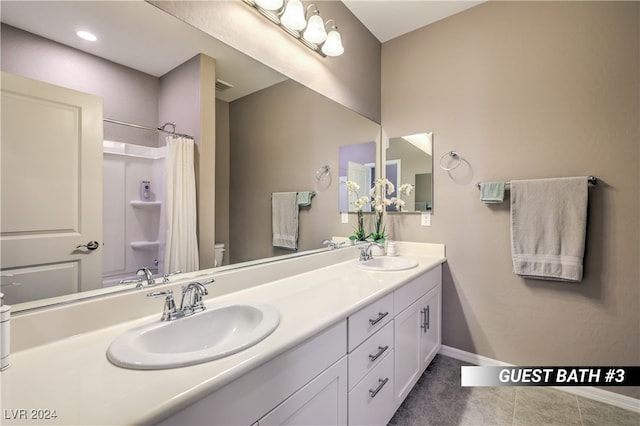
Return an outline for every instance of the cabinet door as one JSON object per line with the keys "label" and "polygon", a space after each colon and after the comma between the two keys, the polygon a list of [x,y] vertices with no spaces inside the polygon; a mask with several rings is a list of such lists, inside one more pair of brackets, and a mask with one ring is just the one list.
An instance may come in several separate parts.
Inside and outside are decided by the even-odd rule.
{"label": "cabinet door", "polygon": [[394,376],[395,380],[394,395],[394,407],[396,410],[408,394],[420,376],[422,368],[421,345],[422,334],[421,325],[423,316],[421,312],[423,308],[421,299],[412,304],[394,319],[394,329],[395,333],[394,340],[395,357]]}
{"label": "cabinet door", "polygon": [[347,425],[347,358],[343,358],[291,396],[258,421],[258,426],[275,425]]}
{"label": "cabinet door", "polygon": [[422,372],[428,366],[435,356],[440,348],[441,344],[441,326],[440,321],[441,299],[441,290],[439,286],[420,299],[422,320],[421,329],[421,348],[420,350],[421,356]]}

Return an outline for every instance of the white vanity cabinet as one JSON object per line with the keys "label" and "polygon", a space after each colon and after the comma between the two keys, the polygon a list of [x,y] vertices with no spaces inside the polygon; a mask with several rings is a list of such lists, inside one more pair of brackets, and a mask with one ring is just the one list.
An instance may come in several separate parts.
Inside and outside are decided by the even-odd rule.
{"label": "white vanity cabinet", "polygon": [[349,425],[386,425],[418,379],[435,356],[441,345],[441,266],[439,265],[414,279],[378,301],[366,307],[348,318],[349,400]]}
{"label": "white vanity cabinet", "polygon": [[314,424],[333,425],[386,425],[441,346],[440,318],[441,312],[441,266],[438,265],[324,331],[171,416],[159,424],[166,425],[236,425],[240,424],[253,426]]}
{"label": "white vanity cabinet", "polygon": [[347,404],[346,321],[337,324],[242,376],[209,395],[160,422],[161,425],[257,425],[278,424],[325,423],[314,419],[326,420],[327,424],[345,425],[347,421]]}
{"label": "white vanity cabinet", "polygon": [[395,383],[394,387],[395,393],[394,410],[398,408],[437,353],[441,345],[441,266],[438,267],[415,279],[395,292],[395,308],[399,312],[394,319]]}
{"label": "white vanity cabinet", "polygon": [[349,366],[349,406],[348,421],[349,425],[386,425],[393,415],[394,411],[393,400],[393,324],[394,309],[393,292],[352,315],[348,319],[349,352],[348,356]]}

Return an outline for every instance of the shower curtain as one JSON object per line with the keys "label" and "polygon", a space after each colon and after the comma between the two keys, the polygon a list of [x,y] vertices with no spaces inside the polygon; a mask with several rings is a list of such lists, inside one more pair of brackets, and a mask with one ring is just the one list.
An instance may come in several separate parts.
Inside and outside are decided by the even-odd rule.
{"label": "shower curtain", "polygon": [[194,140],[171,135],[167,137],[167,148],[166,171],[167,187],[166,206],[167,232],[164,265],[165,273],[177,271],[188,272],[199,270],[199,259],[197,239],[197,218],[194,159]]}

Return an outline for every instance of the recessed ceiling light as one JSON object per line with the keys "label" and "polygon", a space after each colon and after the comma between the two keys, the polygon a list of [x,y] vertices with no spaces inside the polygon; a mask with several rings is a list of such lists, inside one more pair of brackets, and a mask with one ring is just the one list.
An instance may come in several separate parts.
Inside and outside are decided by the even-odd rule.
{"label": "recessed ceiling light", "polygon": [[85,40],[90,41],[96,41],[97,39],[97,37],[93,34],[89,32],[80,30],[81,31],[77,31],[77,36]]}

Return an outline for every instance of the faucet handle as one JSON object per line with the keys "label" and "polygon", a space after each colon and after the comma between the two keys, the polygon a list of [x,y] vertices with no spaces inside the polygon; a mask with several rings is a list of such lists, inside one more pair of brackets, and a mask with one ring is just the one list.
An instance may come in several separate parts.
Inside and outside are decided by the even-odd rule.
{"label": "faucet handle", "polygon": [[156,297],[166,296],[164,304],[163,311],[161,318],[161,321],[170,321],[178,318],[181,316],[179,311],[176,308],[175,301],[173,297],[173,291],[169,289],[170,290],[147,293],[147,297],[158,298]]}
{"label": "faucet handle", "polygon": [[182,271],[178,270],[178,271],[171,272],[163,275],[163,279],[162,283],[165,284],[170,282],[169,277],[174,276],[180,274],[182,274]]}
{"label": "faucet handle", "polygon": [[131,284],[135,283],[137,289],[143,287],[142,280],[143,282],[142,278],[138,278],[140,279],[123,279],[118,282],[119,285],[124,285]]}

